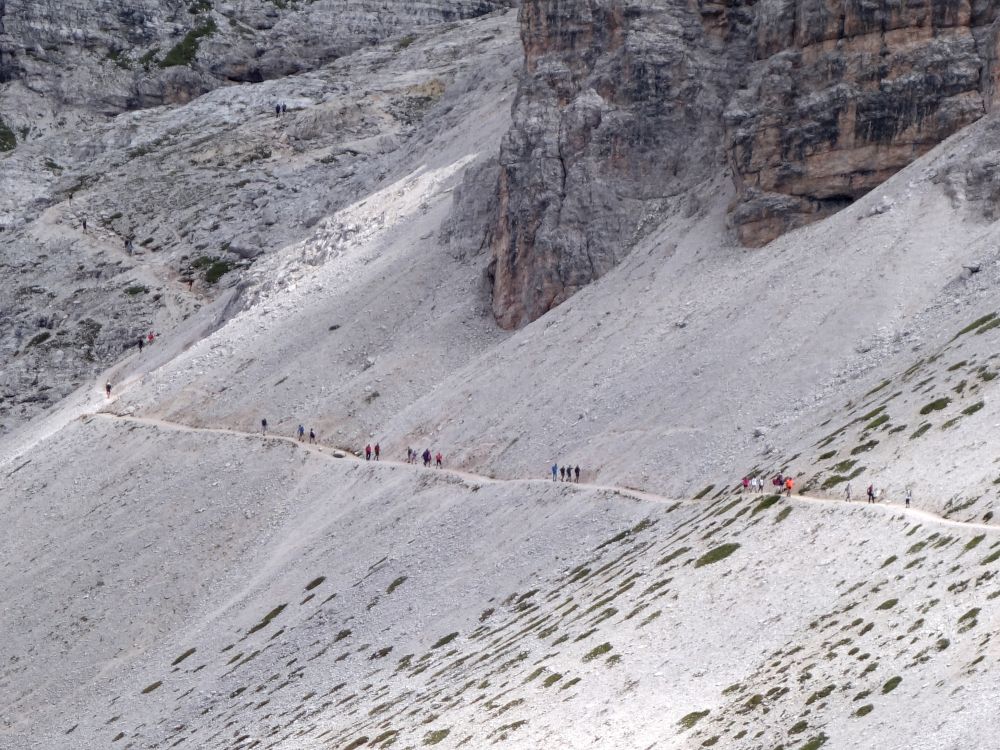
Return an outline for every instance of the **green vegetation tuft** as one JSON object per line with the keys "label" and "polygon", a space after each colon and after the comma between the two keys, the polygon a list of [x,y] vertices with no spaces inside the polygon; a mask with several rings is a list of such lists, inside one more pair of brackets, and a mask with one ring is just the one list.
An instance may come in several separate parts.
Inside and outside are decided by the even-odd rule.
{"label": "green vegetation tuft", "polygon": [[792,506],[786,506],[780,511],[775,518],[774,523],[778,523],[784,520],[791,514],[792,510]]}
{"label": "green vegetation tuft", "polygon": [[250,629],[247,634],[248,636],[265,628],[278,616],[280,615],[287,605],[287,603],[277,606],[265,615],[262,620]]}
{"label": "green vegetation tuft", "polygon": [[988,323],[997,318],[997,313],[993,312],[983,316],[980,318],[974,321],[959,331],[952,340],[954,340]]}
{"label": "green vegetation tuft", "polygon": [[391,583],[387,589],[386,593],[387,595],[391,594],[401,585],[406,581],[408,577],[404,575],[397,578]]}
{"label": "green vegetation tuft", "polygon": [[446,738],[450,733],[450,728],[445,728],[445,729],[430,731],[424,737],[422,745],[433,745],[437,744]]}
{"label": "green vegetation tuft", "polygon": [[741,546],[737,543],[726,543],[715,548],[706,553],[696,560],[693,567],[697,568],[718,562],[728,557]]}
{"label": "green vegetation tuft", "polygon": [[751,517],[768,509],[780,501],[781,496],[777,494],[764,497],[751,511]]}
{"label": "green vegetation tuft", "polygon": [[863,717],[869,714],[874,710],[874,706],[871,704],[866,704],[857,709],[854,714],[855,717]]}
{"label": "green vegetation tuft", "polygon": [[871,440],[867,442],[857,446],[851,450],[851,455],[857,455],[861,453],[869,451],[873,448],[878,445],[879,441],[875,440]]}
{"label": "green vegetation tuft", "polygon": [[928,422],[921,425],[910,435],[910,440],[915,439],[920,437],[930,429],[932,425]]}
{"label": "green vegetation tuft", "polygon": [[947,407],[951,400],[949,397],[941,397],[927,404],[920,409],[920,415],[926,415],[934,411],[941,410]]}
{"label": "green vegetation tuft", "polygon": [[710,484],[693,497],[694,500],[699,500],[705,496],[714,489],[715,485],[714,484]]}
{"label": "green vegetation tuft", "polygon": [[879,610],[886,610],[890,609],[895,606],[898,602],[898,598],[892,598],[885,601],[879,605],[876,609]]}
{"label": "green vegetation tuft", "polygon": [[148,686],[142,690],[142,694],[148,694],[158,689],[162,685],[162,681],[156,681]]}
{"label": "green vegetation tuft", "polygon": [[184,652],[174,660],[171,664],[171,666],[177,666],[185,660],[196,652],[196,648],[192,647]]}
{"label": "green vegetation tuft", "polygon": [[899,685],[902,680],[902,678],[898,676],[894,676],[884,683],[882,687],[882,693],[887,694],[893,690]]}
{"label": "green vegetation tuft", "polygon": [[215,33],[218,29],[214,19],[208,18],[195,28],[189,31],[181,41],[170,50],[158,64],[160,68],[164,68],[180,66],[189,66],[196,57],[201,39],[208,37]]}
{"label": "green vegetation tuft", "polygon": [[800,747],[800,750],[817,750],[824,745],[825,745],[829,738],[825,733],[820,733],[820,734],[810,739]]}
{"label": "green vegetation tuft", "polygon": [[695,711],[688,714],[681,718],[678,722],[679,725],[685,729],[690,729],[696,725],[699,721],[711,712],[707,709],[703,711]]}
{"label": "green vegetation tuft", "polygon": [[589,662],[609,652],[613,648],[610,643],[607,642],[595,647],[581,659],[585,662]]}
{"label": "green vegetation tuft", "polygon": [[12,151],[17,146],[17,139],[15,134],[0,118],[0,152]]}
{"label": "green vegetation tuft", "polygon": [[980,410],[984,407],[984,401],[979,401],[962,410],[962,414],[968,415],[972,415]]}
{"label": "green vegetation tuft", "polygon": [[432,646],[432,650],[437,649],[446,645],[454,640],[460,634],[457,632],[453,632],[447,635],[446,635],[441,638]]}

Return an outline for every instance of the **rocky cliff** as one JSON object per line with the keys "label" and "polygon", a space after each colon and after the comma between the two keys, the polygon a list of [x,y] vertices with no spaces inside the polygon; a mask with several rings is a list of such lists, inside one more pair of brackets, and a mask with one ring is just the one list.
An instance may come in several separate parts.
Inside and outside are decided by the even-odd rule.
{"label": "rocky cliff", "polygon": [[757,247],[787,231],[843,208],[992,107],[999,74],[997,4],[986,0],[928,0],[916,3],[815,0],[736,0],[654,3],[637,0],[579,0],[558,3],[530,0],[520,10],[526,64],[514,113],[514,125],[502,148],[498,215],[493,233],[492,303],[498,323],[511,328],[531,321],[616,264],[641,234],[650,214],[698,210],[698,187],[708,176],[729,168],[739,192],[729,217],[740,242]]}
{"label": "rocky cliff", "polygon": [[722,157],[723,129],[720,118],[750,37],[751,14],[738,5],[722,8],[673,0],[667,3],[578,0],[557,3],[527,0],[520,10],[525,66],[512,129],[502,147],[499,183],[500,209],[493,237],[493,310],[501,325],[512,328],[534,319],[615,265],[642,231],[645,218],[683,200],[686,189],[712,173]]}
{"label": "rocky cliff", "polygon": [[358,49],[398,35],[408,44],[415,30],[429,25],[482,15],[510,4],[509,0],[425,0],[417,2],[387,3],[368,0],[134,0],[3,0],[0,4],[0,115],[12,132],[24,139],[67,123],[74,117],[91,113],[113,114],[132,109],[185,102],[226,82],[259,82],[310,70]]}
{"label": "rocky cliff", "polygon": [[741,198],[731,217],[742,243],[759,246],[790,229],[826,216],[852,202],[953,133],[982,116],[993,104],[997,79],[998,26],[996,2],[960,0],[930,0],[915,3],[802,0],[761,0],[756,7],[755,57],[749,84],[735,97],[726,115],[727,143]]}

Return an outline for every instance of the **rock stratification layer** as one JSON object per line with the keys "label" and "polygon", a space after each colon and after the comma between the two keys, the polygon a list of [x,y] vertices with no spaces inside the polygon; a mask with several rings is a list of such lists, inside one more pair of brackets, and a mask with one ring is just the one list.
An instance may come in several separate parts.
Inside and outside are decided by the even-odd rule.
{"label": "rock stratification layer", "polygon": [[996,95],[1000,38],[997,4],[980,0],[930,0],[915,3],[812,0],[759,0],[654,4],[640,1],[584,0],[557,3],[527,0],[520,11],[526,63],[510,132],[501,153],[499,213],[493,235],[493,311],[500,325],[513,328],[531,321],[615,265],[641,235],[646,215],[675,210],[697,211],[696,189],[708,176],[729,168],[739,190],[729,218],[741,243],[759,247],[787,231],[823,217],[847,205],[991,108]]}
{"label": "rock stratification layer", "polygon": [[755,62],[748,86],[736,96],[726,114],[727,140],[740,198],[731,218],[742,243],[755,246],[764,244],[790,229],[823,217],[854,201],[953,133],[982,116],[992,105],[996,87],[998,38],[995,3],[941,0],[912,3],[823,2],[819,0],[762,0],[756,6]]}
{"label": "rock stratification layer", "polygon": [[513,328],[531,321],[615,265],[641,231],[645,213],[682,194],[692,184],[707,176],[721,157],[723,134],[720,117],[736,73],[733,63],[748,40],[751,16],[740,8],[702,10],[680,0],[665,3],[575,0],[561,3],[527,0],[519,11],[526,61],[511,130],[502,146],[499,185],[499,214],[493,237],[493,310],[500,325]]}

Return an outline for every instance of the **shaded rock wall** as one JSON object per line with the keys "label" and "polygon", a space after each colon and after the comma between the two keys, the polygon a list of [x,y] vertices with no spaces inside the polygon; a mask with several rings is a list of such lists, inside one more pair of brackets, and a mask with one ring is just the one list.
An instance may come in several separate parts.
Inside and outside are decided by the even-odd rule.
{"label": "shaded rock wall", "polygon": [[996,84],[997,33],[995,4],[984,2],[975,7],[966,0],[883,1],[760,0],[756,9],[756,57],[749,85],[735,97],[726,114],[727,142],[741,200],[731,216],[739,238],[746,245],[762,245],[786,231],[839,210],[966,125],[981,117],[992,105]]}
{"label": "shaded rock wall", "polygon": [[502,146],[499,185],[499,216],[492,238],[493,311],[500,325],[511,328],[533,320],[615,265],[642,229],[646,213],[710,173],[720,160],[723,132],[720,116],[736,73],[733,64],[749,37],[751,15],[737,3],[700,5],[679,0],[660,3],[613,0],[525,1],[520,12],[526,66],[513,112],[514,124]]}
{"label": "shaded rock wall", "polygon": [[648,224],[665,210],[683,209],[687,195],[708,177],[728,165],[739,190],[730,218],[739,241],[759,247],[788,230],[823,217],[847,205],[994,106],[1000,79],[1000,36],[997,3],[988,0],[671,0],[662,4],[638,0],[526,0],[520,11],[526,65],[513,113],[514,124],[502,147],[498,215],[492,234],[492,311],[502,327],[516,327],[531,321],[616,265]]}

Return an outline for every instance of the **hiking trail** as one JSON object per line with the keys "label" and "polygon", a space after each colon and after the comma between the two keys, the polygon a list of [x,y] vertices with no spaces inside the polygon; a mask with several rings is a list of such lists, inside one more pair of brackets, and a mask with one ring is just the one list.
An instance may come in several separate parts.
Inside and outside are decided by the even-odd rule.
{"label": "hiking trail", "polygon": [[[377,467],[402,468],[416,471],[424,470],[461,479],[474,484],[548,484],[567,485],[577,489],[609,492],[633,499],[663,504],[699,502],[694,500],[681,500],[627,487],[583,482],[555,482],[547,478],[524,478],[502,479],[450,468],[436,468],[392,460],[366,460],[348,450],[322,444],[298,440],[293,436],[242,431],[224,427],[199,427],[160,419],[121,414],[104,410],[80,415],[80,419],[95,418],[113,419],[178,432],[216,434],[267,441],[288,443],[314,454],[335,460],[345,460]],[[883,514],[896,514],[939,526],[992,533],[1000,533],[1000,527],[988,524],[953,520],[916,508],[884,503],[871,503],[805,495],[797,493],[790,496],[790,500],[806,504],[832,506],[863,505]],[[759,494],[749,494],[748,500],[773,494],[766,492]]]}

